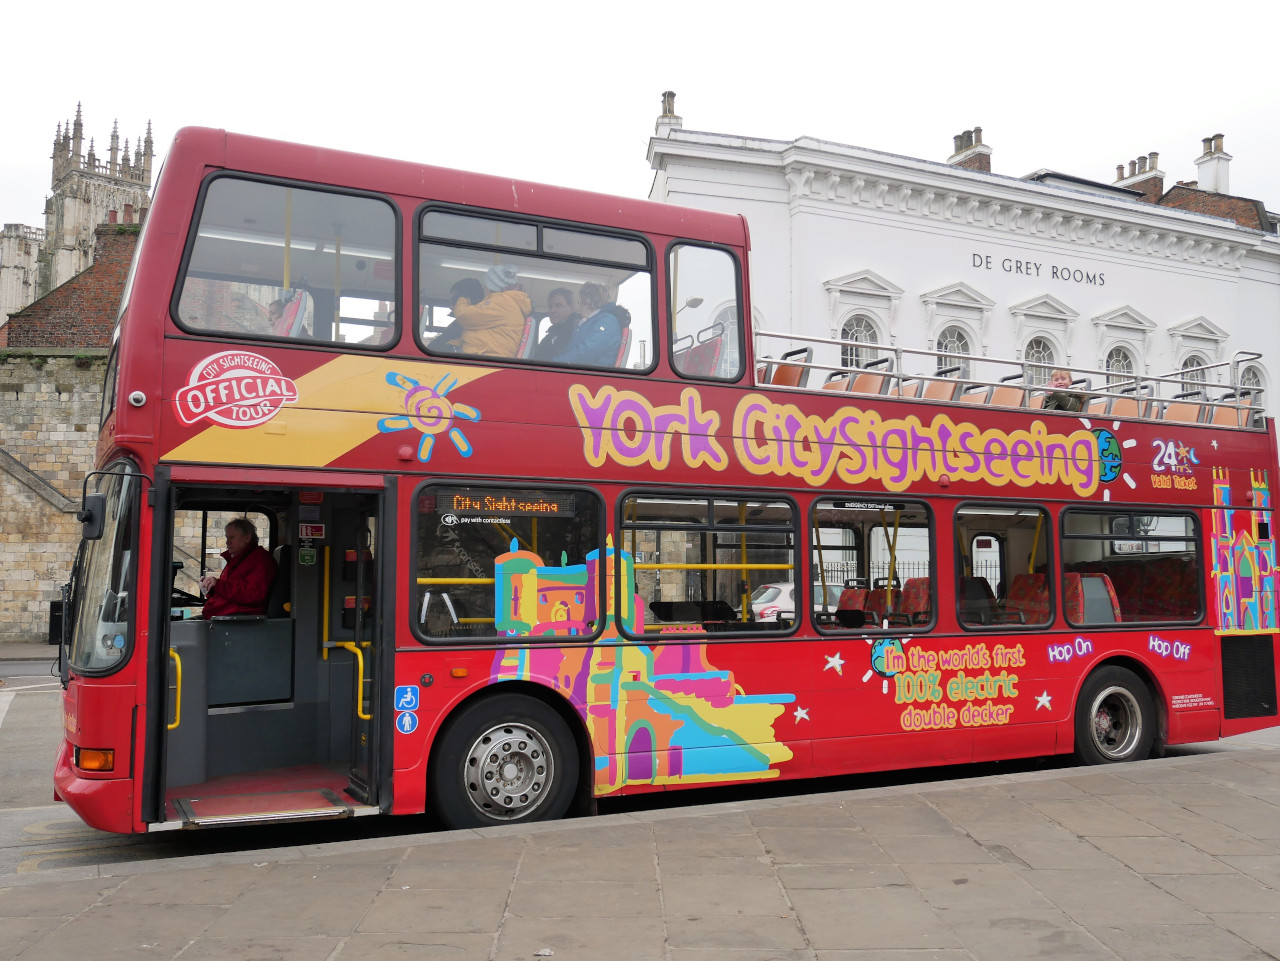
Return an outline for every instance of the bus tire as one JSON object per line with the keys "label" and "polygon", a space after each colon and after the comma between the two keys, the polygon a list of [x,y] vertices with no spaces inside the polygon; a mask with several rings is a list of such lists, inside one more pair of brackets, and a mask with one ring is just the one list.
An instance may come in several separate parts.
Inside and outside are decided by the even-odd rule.
{"label": "bus tire", "polygon": [[517,694],[500,694],[482,699],[464,708],[447,723],[428,776],[429,796],[434,812],[446,827],[457,829],[563,818],[573,800],[578,778],[578,756],[575,741],[563,718],[552,708],[537,699]]}
{"label": "bus tire", "polygon": [[1156,735],[1156,715],[1153,698],[1145,683],[1127,668],[1111,665],[1102,667],[1090,674],[1082,687],[1077,706],[1075,725],[1076,756],[1086,764],[1105,764],[1141,760],[1149,757]]}

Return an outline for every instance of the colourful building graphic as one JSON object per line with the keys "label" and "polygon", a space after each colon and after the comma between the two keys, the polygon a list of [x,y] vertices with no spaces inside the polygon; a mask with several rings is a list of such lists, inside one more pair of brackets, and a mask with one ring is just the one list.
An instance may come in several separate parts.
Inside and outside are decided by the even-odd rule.
{"label": "colourful building graphic", "polygon": [[1225,469],[1213,468],[1213,487],[1215,508],[1212,512],[1213,577],[1219,615],[1219,633],[1246,633],[1277,630],[1275,567],[1276,563],[1275,544],[1270,531],[1271,515],[1268,477],[1265,471],[1250,471],[1252,509],[1239,511],[1232,506],[1228,473]]}
{"label": "colourful building graphic", "polygon": [[[630,784],[711,783],[777,777],[776,765],[792,758],[792,751],[777,740],[773,725],[794,694],[746,694],[731,673],[712,665],[706,644],[679,644],[660,648],[619,640],[618,619],[631,633],[643,633],[643,610],[636,597],[633,562],[628,551],[617,552],[609,541],[602,571],[609,580],[601,643],[575,648],[541,647],[513,648],[496,653],[491,678],[493,682],[520,679],[545,683],[564,694],[584,718],[595,755],[595,793],[608,794]],[[585,564],[545,567],[537,554],[513,546],[512,551],[495,559],[496,620],[498,628],[515,636],[570,636],[591,634],[597,620],[598,579],[602,572],[598,550],[589,554]],[[623,611],[615,611],[613,583],[616,554],[626,586]]]}

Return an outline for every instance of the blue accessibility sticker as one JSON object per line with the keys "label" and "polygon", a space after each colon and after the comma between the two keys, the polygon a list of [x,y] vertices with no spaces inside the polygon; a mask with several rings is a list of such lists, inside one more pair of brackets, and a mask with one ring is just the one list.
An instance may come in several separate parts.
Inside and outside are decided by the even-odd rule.
{"label": "blue accessibility sticker", "polygon": [[396,726],[399,732],[403,734],[410,734],[414,732],[418,725],[418,719],[416,713],[410,712],[403,712],[398,715],[396,721]]}
{"label": "blue accessibility sticker", "polygon": [[419,688],[415,685],[402,685],[395,688],[394,704],[396,711],[410,711],[417,710],[419,706]]}

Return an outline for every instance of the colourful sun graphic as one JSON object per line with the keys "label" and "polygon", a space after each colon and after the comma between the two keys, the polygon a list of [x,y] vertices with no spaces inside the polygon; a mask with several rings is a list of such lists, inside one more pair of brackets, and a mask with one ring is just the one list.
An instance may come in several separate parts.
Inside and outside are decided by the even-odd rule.
{"label": "colourful sun graphic", "polygon": [[455,417],[474,422],[480,421],[480,412],[469,406],[450,402],[446,397],[458,384],[457,379],[446,373],[433,387],[422,385],[417,380],[396,372],[389,372],[386,376],[387,383],[404,391],[405,414],[384,418],[378,421],[378,430],[384,434],[416,428],[423,434],[418,451],[418,460],[428,462],[434,447],[436,434],[446,433],[462,457],[469,457],[474,449],[460,428],[452,425]]}
{"label": "colourful sun graphic", "polygon": [[[1081,417],[1081,423],[1094,434],[1097,444],[1098,454],[1099,480],[1101,485],[1109,485],[1119,478],[1132,490],[1136,489],[1136,482],[1128,472],[1123,470],[1123,460],[1122,449],[1130,449],[1136,446],[1137,441],[1131,438],[1121,440],[1116,435],[1122,428],[1122,422],[1114,421],[1107,427],[1095,427],[1089,418]],[[1111,490],[1106,486],[1102,486],[1102,496],[1104,501],[1111,501]]]}

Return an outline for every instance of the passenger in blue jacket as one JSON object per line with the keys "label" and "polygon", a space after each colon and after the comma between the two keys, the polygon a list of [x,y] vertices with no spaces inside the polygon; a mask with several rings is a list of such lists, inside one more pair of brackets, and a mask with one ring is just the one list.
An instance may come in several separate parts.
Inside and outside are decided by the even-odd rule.
{"label": "passenger in blue jacket", "polygon": [[624,315],[629,325],[630,314],[615,304],[606,302],[606,288],[598,283],[584,283],[579,292],[579,312],[583,317],[564,351],[553,358],[557,362],[589,366],[616,366],[621,345],[624,323],[619,315]]}

